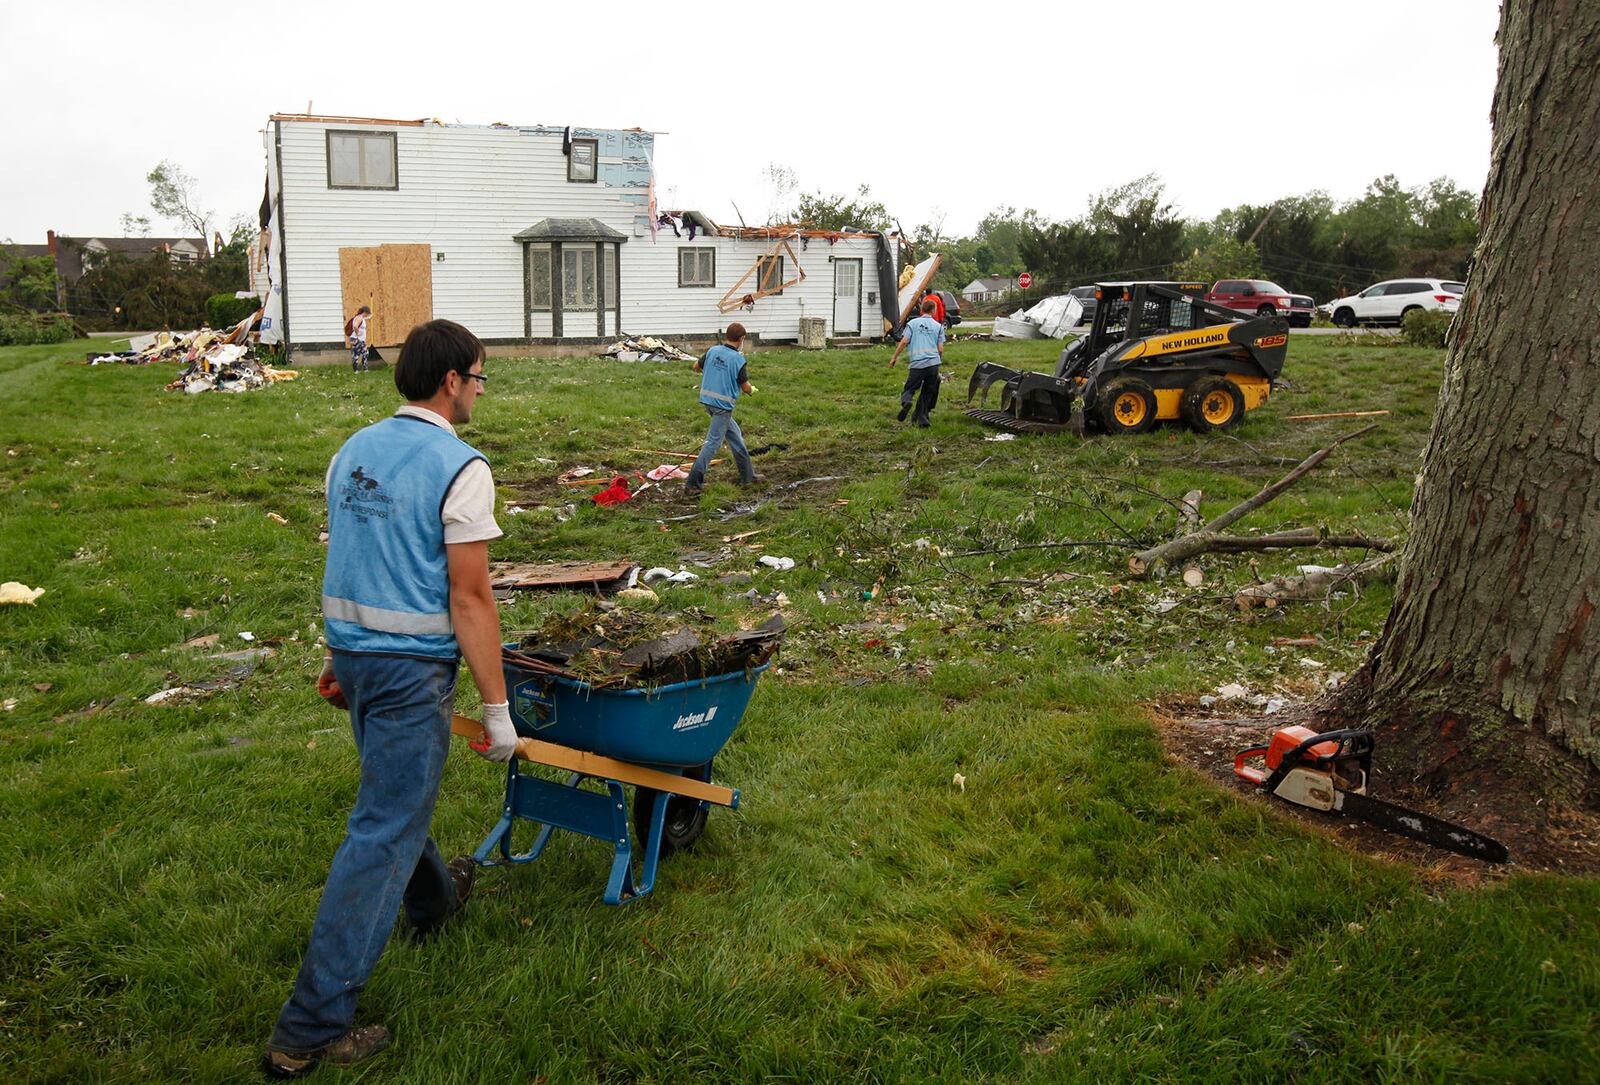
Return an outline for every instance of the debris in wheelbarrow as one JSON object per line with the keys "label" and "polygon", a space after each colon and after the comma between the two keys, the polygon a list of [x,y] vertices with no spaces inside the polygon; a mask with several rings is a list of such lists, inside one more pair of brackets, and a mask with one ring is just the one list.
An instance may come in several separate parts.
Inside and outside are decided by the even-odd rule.
{"label": "debris in wheelbarrow", "polygon": [[754,668],[766,663],[781,645],[786,631],[782,614],[774,614],[755,628],[709,638],[681,623],[664,625],[661,619],[631,610],[586,608],[576,616],[553,619],[543,631],[523,636],[518,647],[502,650],[506,665],[585,682],[597,689],[637,687],[692,680]]}
{"label": "debris in wheelbarrow", "polygon": [[[548,623],[546,634],[585,634],[571,643],[540,644],[541,636],[503,649],[503,664],[518,744],[509,768],[500,819],[473,854],[483,866],[528,863],[538,858],[557,829],[608,842],[613,853],[603,900],[617,906],[651,892],[660,859],[692,845],[704,829],[710,806],[739,807],[739,790],[713,783],[713,762],[741,720],[758,679],[784,636],[779,614],[757,627],[709,640],[682,624],[664,633],[648,617],[601,603]],[[516,852],[511,839],[518,824],[538,827],[530,847]],[[482,736],[479,722],[457,716],[452,731],[469,738]],[[564,783],[528,770],[527,765],[566,770]],[[624,787],[634,788],[631,805]]]}

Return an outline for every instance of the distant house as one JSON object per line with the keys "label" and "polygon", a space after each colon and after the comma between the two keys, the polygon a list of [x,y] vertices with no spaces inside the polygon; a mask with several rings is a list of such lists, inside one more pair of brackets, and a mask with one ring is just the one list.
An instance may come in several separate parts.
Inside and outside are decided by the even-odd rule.
{"label": "distant house", "polygon": [[47,251],[55,257],[58,278],[65,286],[75,285],[85,272],[111,253],[137,258],[160,252],[167,254],[174,263],[191,262],[208,258],[210,254],[205,238],[163,237],[69,237],[50,230],[47,234]]}
{"label": "distant house", "polygon": [[965,301],[982,302],[996,300],[1014,287],[1013,278],[1006,276],[991,276],[974,280],[961,289],[961,296]]}
{"label": "distant house", "polygon": [[287,341],[291,355],[341,348],[345,319],[363,303],[373,308],[372,344],[398,344],[416,323],[443,317],[465,324],[497,353],[525,353],[532,344],[560,348],[611,341],[624,334],[711,340],[735,320],[764,342],[797,340],[803,321],[829,338],[877,337],[898,315],[898,243],[871,231],[727,226],[694,211],[674,212],[656,206],[655,133],[639,130],[278,114],[270,119],[266,135],[268,200],[263,231],[251,259],[252,281],[264,300],[262,341]]}

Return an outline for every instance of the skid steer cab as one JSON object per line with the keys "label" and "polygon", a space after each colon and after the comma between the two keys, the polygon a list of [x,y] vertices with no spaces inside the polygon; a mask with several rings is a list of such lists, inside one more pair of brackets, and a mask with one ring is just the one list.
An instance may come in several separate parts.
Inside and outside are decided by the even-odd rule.
{"label": "skid steer cab", "polygon": [[[1205,301],[1206,284],[1170,282],[1099,283],[1095,289],[1098,302],[1089,332],[1063,349],[1053,374],[1019,371],[991,362],[978,364],[968,388],[969,416],[996,428],[1033,433],[1076,432],[1143,434],[1162,421],[1182,421],[1200,433],[1226,430],[1238,425],[1246,413],[1266,402],[1283,367],[1288,343],[1288,323],[1279,316],[1242,317],[1239,313]],[[988,389],[1002,383],[997,409],[987,409]]]}

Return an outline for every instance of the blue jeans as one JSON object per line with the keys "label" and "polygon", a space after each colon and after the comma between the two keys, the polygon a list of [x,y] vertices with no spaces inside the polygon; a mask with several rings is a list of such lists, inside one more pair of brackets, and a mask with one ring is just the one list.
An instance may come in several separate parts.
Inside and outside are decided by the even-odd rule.
{"label": "blue jeans", "polygon": [[307,952],[268,1047],[299,1056],[340,1037],[353,1026],[357,997],[377,965],[402,903],[411,922],[421,927],[442,920],[456,905],[454,885],[429,829],[449,745],[457,663],[385,656],[354,655],[334,652],[334,673],[347,699],[360,763],[360,785],[344,839],[336,852],[316,916]]}
{"label": "blue jeans", "polygon": [[706,471],[712,459],[725,440],[739,470],[741,482],[747,484],[755,481],[755,474],[750,456],[743,441],[742,434],[733,417],[732,411],[705,406],[711,420],[705,441],[685,483],[686,487],[699,487],[703,485]]}

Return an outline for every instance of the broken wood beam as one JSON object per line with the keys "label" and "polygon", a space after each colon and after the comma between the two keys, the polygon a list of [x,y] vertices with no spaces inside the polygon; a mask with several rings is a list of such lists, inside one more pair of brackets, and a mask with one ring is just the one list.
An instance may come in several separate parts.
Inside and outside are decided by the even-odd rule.
{"label": "broken wood beam", "polygon": [[496,590],[556,589],[566,588],[606,590],[621,585],[638,566],[631,561],[617,560],[604,562],[582,563],[560,563],[540,565],[505,563],[492,563],[490,567],[491,587]]}
{"label": "broken wood beam", "polygon": [[1277,577],[1263,583],[1249,586],[1235,593],[1234,600],[1239,609],[1247,611],[1257,607],[1274,608],[1285,602],[1323,600],[1341,587],[1392,575],[1396,557],[1395,553],[1385,553],[1357,564],[1342,564],[1334,568],[1297,575]]}
{"label": "broken wood beam", "polygon": [[1351,411],[1307,414],[1287,416],[1287,420],[1315,420],[1354,417],[1371,417],[1387,415],[1391,412],[1387,409],[1366,411]]}

